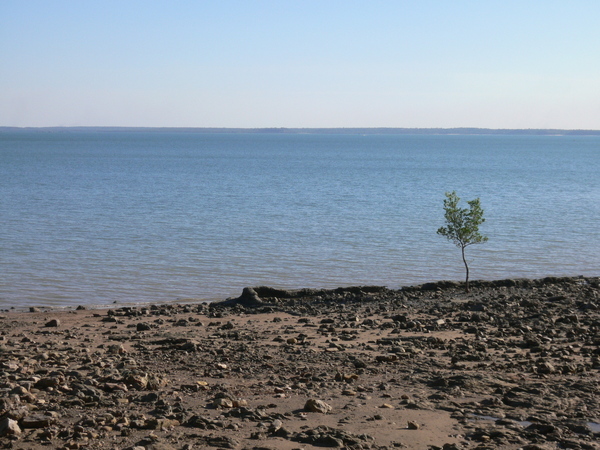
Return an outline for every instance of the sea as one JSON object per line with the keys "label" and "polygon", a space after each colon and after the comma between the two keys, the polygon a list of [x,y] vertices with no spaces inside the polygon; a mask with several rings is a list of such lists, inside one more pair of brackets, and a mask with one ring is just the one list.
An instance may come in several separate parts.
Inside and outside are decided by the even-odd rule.
{"label": "sea", "polygon": [[375,285],[396,288],[440,280],[464,280],[465,270],[459,249],[435,231],[444,224],[444,192],[456,191],[465,208],[467,200],[480,198],[486,220],[479,230],[490,239],[486,243],[466,247],[471,279],[539,278],[549,276],[600,276],[600,136],[357,134],[335,133],[199,133],[171,130],[17,130],[0,132],[0,308],[105,306],[157,303],[214,301],[239,296],[245,286],[267,286],[289,289]]}

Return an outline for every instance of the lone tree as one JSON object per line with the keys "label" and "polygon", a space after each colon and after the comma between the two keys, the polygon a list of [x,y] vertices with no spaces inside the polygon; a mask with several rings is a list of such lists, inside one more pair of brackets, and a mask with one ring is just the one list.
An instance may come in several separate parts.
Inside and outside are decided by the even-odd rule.
{"label": "lone tree", "polygon": [[468,201],[469,209],[465,208],[459,208],[458,204],[460,200],[455,191],[445,193],[444,207],[446,226],[441,227],[437,230],[437,234],[444,236],[461,249],[462,257],[466,271],[466,292],[469,292],[469,268],[465,256],[465,248],[470,245],[484,243],[489,239],[479,233],[479,226],[485,221],[479,198]]}

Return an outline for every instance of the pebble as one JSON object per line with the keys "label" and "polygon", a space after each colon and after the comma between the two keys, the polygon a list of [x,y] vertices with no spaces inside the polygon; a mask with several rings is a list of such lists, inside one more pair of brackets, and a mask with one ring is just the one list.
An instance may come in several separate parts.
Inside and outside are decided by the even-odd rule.
{"label": "pebble", "polygon": [[408,421],[407,428],[413,430],[418,430],[420,429],[420,425],[417,422],[413,421]]}
{"label": "pebble", "polygon": [[309,399],[305,404],[304,409],[310,412],[326,414],[332,410],[332,407],[324,401],[317,399]]}

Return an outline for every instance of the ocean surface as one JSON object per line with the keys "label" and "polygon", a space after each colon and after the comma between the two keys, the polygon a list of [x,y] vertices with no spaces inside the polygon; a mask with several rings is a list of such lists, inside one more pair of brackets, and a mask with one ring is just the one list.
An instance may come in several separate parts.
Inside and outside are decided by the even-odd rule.
{"label": "ocean surface", "polygon": [[331,288],[354,285],[384,285],[392,288],[445,279],[465,279],[460,250],[435,232],[442,225],[444,192],[455,190],[464,201],[479,197],[487,219],[480,229],[490,241],[466,248],[473,280],[525,277],[600,275],[600,136],[483,136],[201,133],[166,131],[77,131],[49,132],[20,130],[0,132],[0,307],[101,305],[214,300],[240,295],[244,286],[266,285],[281,288]]}

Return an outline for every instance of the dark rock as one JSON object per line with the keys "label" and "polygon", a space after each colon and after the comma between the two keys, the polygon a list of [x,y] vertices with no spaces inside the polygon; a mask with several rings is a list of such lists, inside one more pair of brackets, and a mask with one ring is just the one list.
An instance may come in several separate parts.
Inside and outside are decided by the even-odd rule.
{"label": "dark rock", "polygon": [[244,288],[241,296],[240,297],[219,302],[214,302],[209,305],[209,307],[213,308],[221,306],[233,306],[240,305],[246,307],[253,308],[258,307],[266,305],[265,304],[258,295],[254,289],[250,287]]}
{"label": "dark rock", "polygon": [[526,431],[533,432],[545,435],[556,432],[557,430],[556,426],[553,425],[549,423],[534,423],[526,427]]}
{"label": "dark rock", "polygon": [[356,435],[345,431],[324,426],[319,427],[294,434],[291,439],[298,442],[310,444],[316,446],[342,448],[340,447],[353,448],[370,448],[374,442],[374,438],[366,434],[360,435]]}
{"label": "dark rock", "polygon": [[147,323],[141,322],[136,325],[136,330],[139,331],[147,331],[152,329],[152,325]]}
{"label": "dark rock", "polygon": [[50,416],[42,415],[38,414],[36,415],[28,416],[20,420],[19,424],[22,428],[26,429],[30,429],[45,428],[50,426],[55,420]]}

